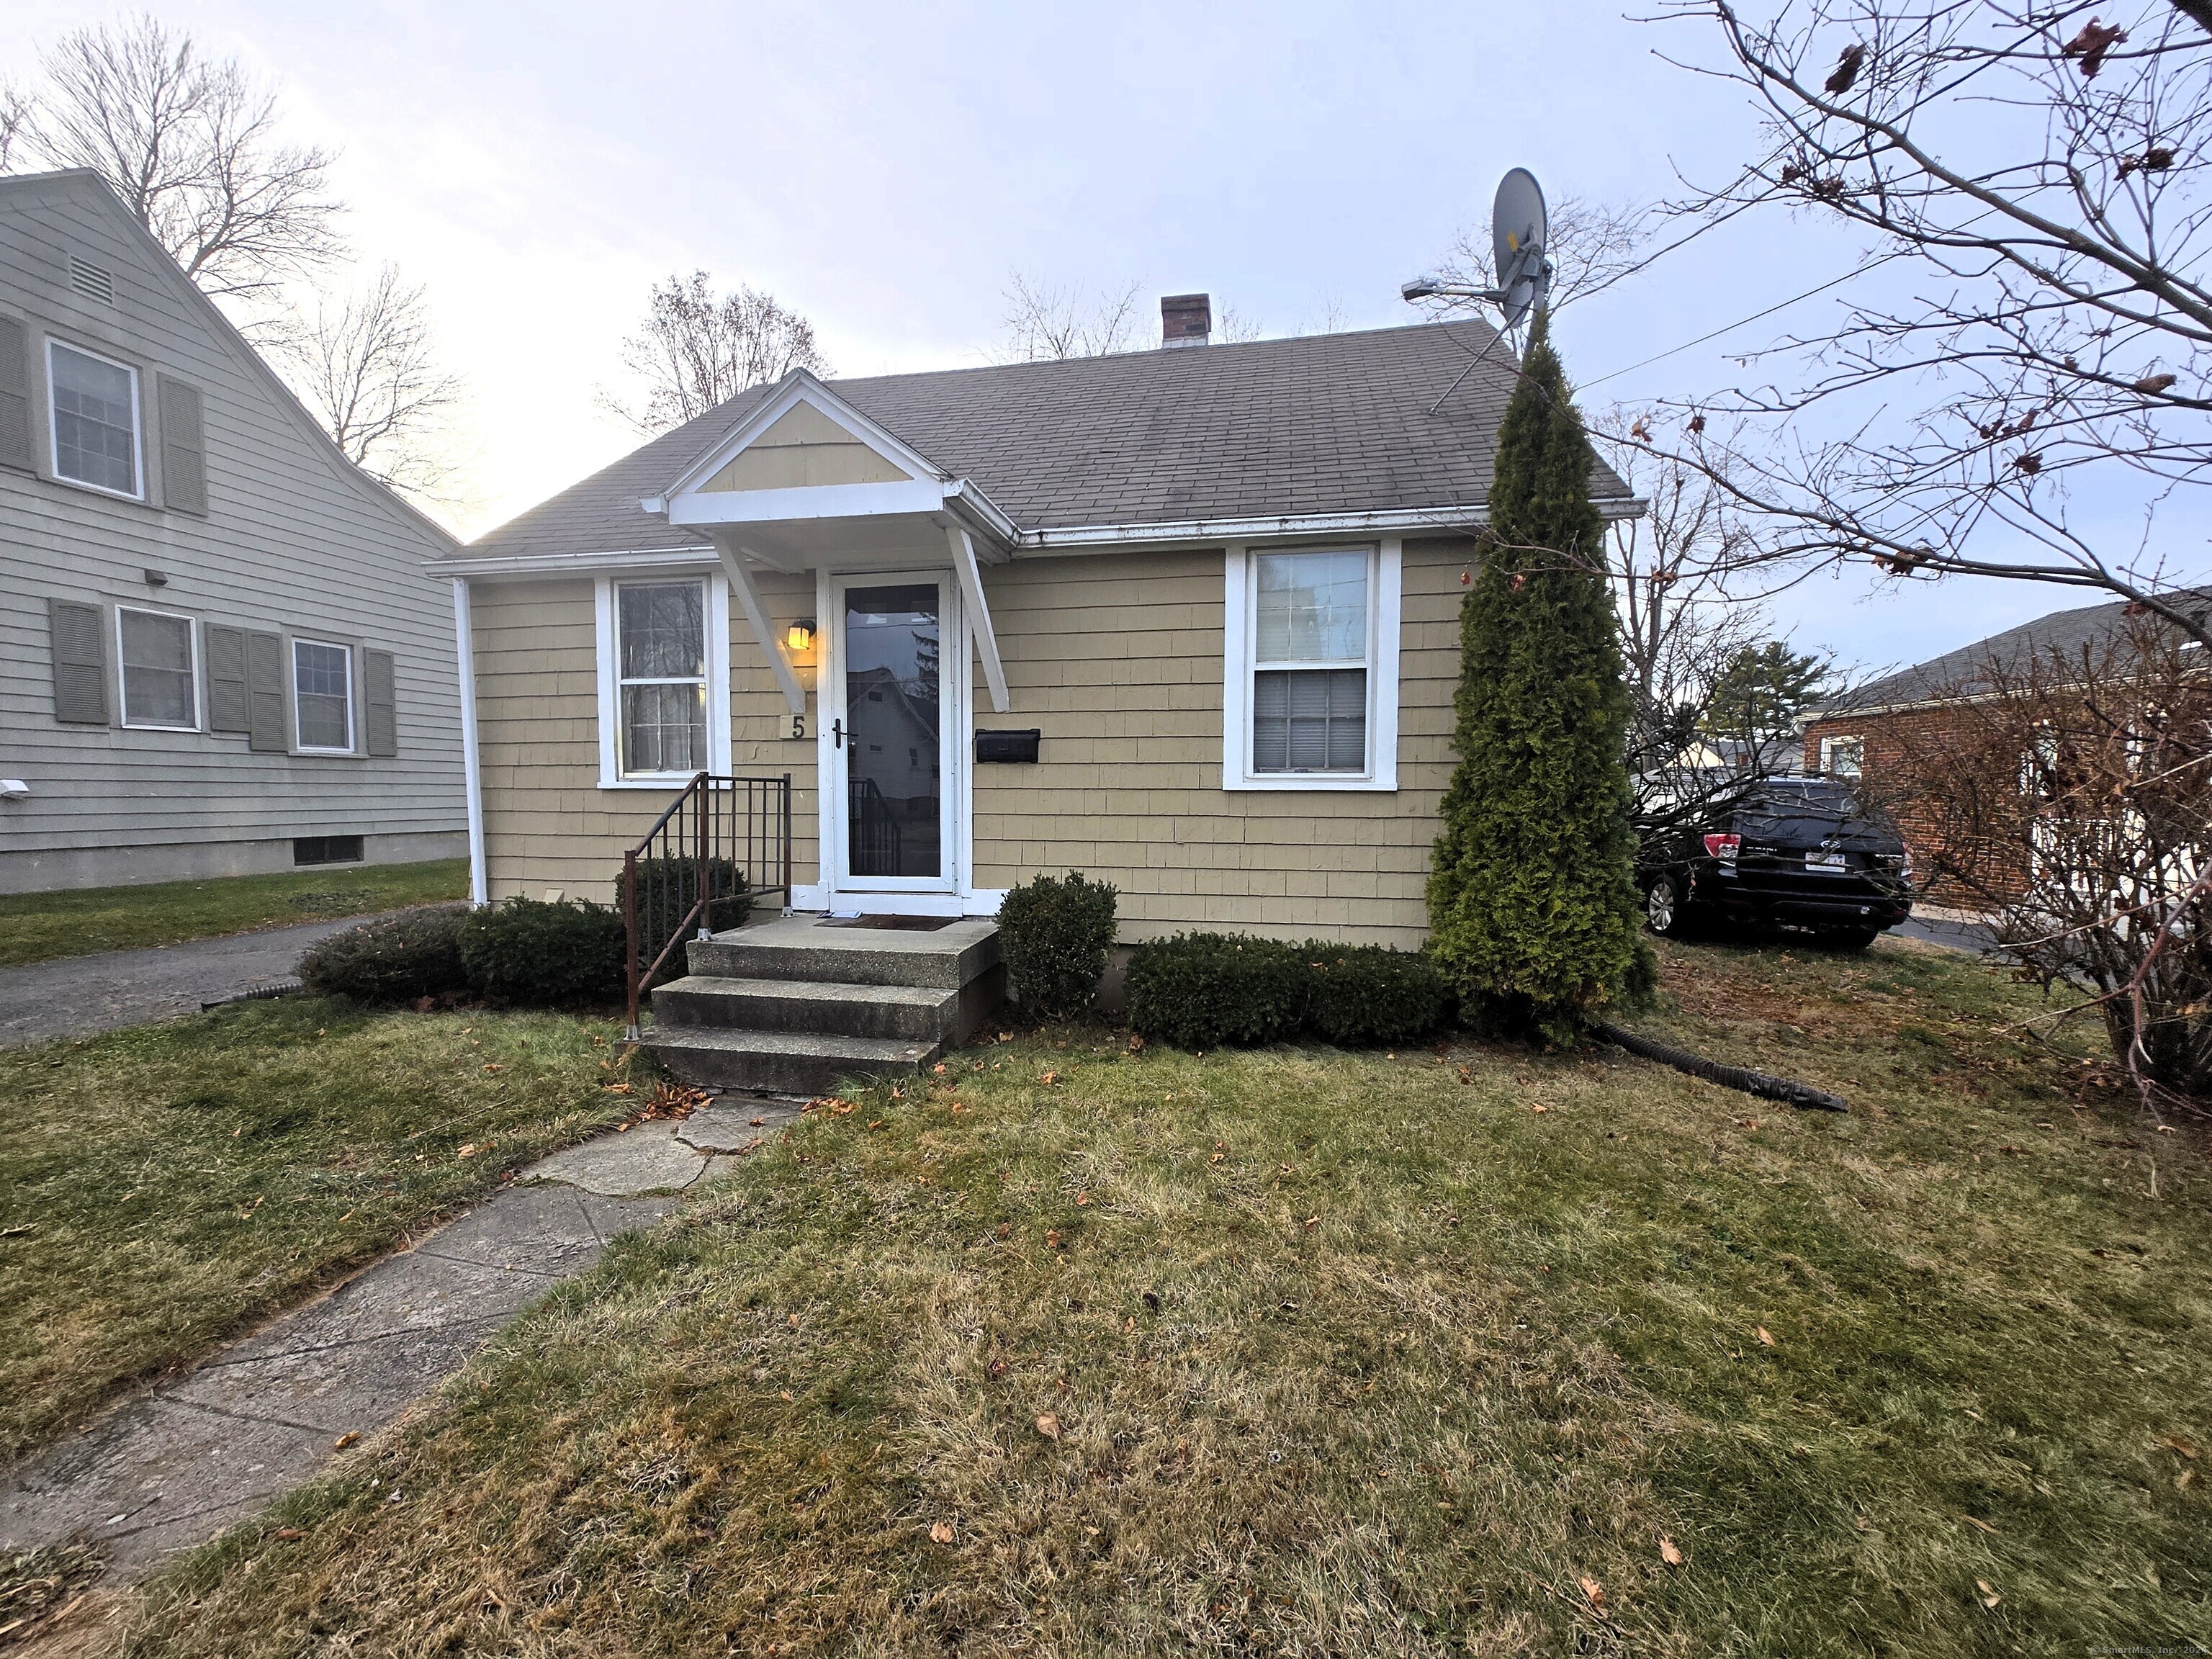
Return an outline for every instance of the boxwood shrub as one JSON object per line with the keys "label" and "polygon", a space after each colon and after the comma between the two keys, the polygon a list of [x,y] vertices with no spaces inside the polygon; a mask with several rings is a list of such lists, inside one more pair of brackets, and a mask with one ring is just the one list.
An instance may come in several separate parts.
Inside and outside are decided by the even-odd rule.
{"label": "boxwood shrub", "polygon": [[997,917],[1010,994],[1024,1009],[1043,1018],[1066,1018],[1090,1005],[1103,975],[1115,930],[1117,889],[1072,872],[1064,878],[1041,875],[1007,891]]}
{"label": "boxwood shrub", "polygon": [[1312,978],[1296,946],[1263,939],[1193,933],[1146,945],[1137,951],[1127,977],[1131,1024],[1141,1036],[1194,1051],[1235,1046],[1255,1046],[1288,1039],[1298,1034],[1304,1022]]}
{"label": "boxwood shrub", "polygon": [[469,982],[458,939],[466,913],[465,906],[443,906],[405,911],[397,915],[373,920],[326,937],[312,946],[301,958],[299,972],[306,988],[317,995],[343,995],[372,1006],[400,1003],[464,989]]}
{"label": "boxwood shrub", "polygon": [[459,928],[459,951],[471,986],[483,995],[521,1006],[569,1007],[609,1003],[623,996],[626,981],[626,934],[621,913],[611,908],[574,898],[548,902],[517,896],[499,905],[467,912]]}
{"label": "boxwood shrub", "polygon": [[1349,946],[1314,940],[1300,945],[1237,936],[1188,933],[1142,946],[1128,970],[1128,1010],[1131,1024],[1142,1036],[1191,1050],[1262,1044],[1309,1035],[1343,1047],[1395,1046],[1420,1040],[1438,1030],[1451,1015],[1454,995],[1442,972],[1424,956],[1375,946]]}
{"label": "boxwood shrub", "polygon": [[1392,1047],[1420,1041],[1443,1026],[1452,1012],[1455,995],[1443,971],[1425,956],[1376,945],[1346,946],[1310,940],[1301,950],[1312,975],[1307,1024],[1314,1036],[1340,1047]]}

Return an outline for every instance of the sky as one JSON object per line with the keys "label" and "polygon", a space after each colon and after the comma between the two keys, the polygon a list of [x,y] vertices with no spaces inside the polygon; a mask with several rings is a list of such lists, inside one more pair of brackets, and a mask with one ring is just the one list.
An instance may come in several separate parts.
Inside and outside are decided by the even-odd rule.
{"label": "sky", "polygon": [[[1056,286],[1139,287],[1149,331],[1158,294],[1201,290],[1269,333],[1414,321],[1397,285],[1433,265],[1462,227],[1484,224],[1498,176],[1527,165],[1554,196],[1641,202],[1725,177],[1756,134],[1740,95],[1661,58],[1710,58],[1709,26],[1631,21],[1615,2],[1173,5],[623,3],[298,5],[297,0],[156,0],[155,14],[280,86],[288,135],[334,147],[349,236],[365,268],[388,260],[428,289],[444,356],[467,388],[456,431],[469,496],[447,515],[464,536],[479,533],[622,454],[638,440],[594,404],[600,387],[624,391],[619,356],[654,280],[696,269],[765,289],[811,319],[837,373],[858,374],[980,364],[1000,346],[1012,273]],[[1821,299],[1638,370],[1618,371],[1811,288],[1840,269],[1852,248],[1820,225],[1777,216],[1693,246],[1559,320],[1561,350],[1587,404],[1713,392],[1743,375],[1730,356],[1826,315]],[[1858,574],[1819,576],[1773,602],[1778,631],[1863,670],[1911,663],[2075,601],[2051,588],[1988,580],[1896,588]],[[24,77],[56,34],[116,14],[54,0],[13,0],[0,15],[0,75]]]}

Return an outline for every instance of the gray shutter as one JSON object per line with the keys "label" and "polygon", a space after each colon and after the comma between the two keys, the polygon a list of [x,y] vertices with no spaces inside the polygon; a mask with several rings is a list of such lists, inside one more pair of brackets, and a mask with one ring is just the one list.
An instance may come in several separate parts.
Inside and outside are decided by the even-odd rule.
{"label": "gray shutter", "polygon": [[210,730],[219,732],[244,733],[252,732],[247,672],[247,634],[240,629],[210,625],[207,630]]}
{"label": "gray shutter", "polygon": [[21,321],[0,317],[0,465],[27,471],[34,470],[27,331]]}
{"label": "gray shutter", "polygon": [[203,516],[208,513],[201,392],[197,387],[164,376],[159,378],[158,392],[163,502],[172,508]]}
{"label": "gray shutter", "polygon": [[256,751],[284,752],[289,749],[286,730],[286,698],[284,688],[284,653],[282,639],[276,635],[255,633],[246,635],[248,714],[249,749]]}
{"label": "gray shutter", "polygon": [[367,753],[374,757],[395,757],[398,752],[396,712],[395,665],[392,653],[367,650],[363,657],[366,679]]}
{"label": "gray shutter", "polygon": [[55,719],[64,722],[105,725],[108,722],[104,609],[97,605],[49,599]]}

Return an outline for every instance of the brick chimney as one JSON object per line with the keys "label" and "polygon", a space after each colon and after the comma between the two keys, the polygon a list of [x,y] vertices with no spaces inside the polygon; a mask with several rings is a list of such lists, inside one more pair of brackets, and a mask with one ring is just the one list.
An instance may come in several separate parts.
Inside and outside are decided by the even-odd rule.
{"label": "brick chimney", "polygon": [[1203,293],[1164,296],[1161,300],[1163,348],[1205,345],[1210,341],[1212,319],[1209,294]]}

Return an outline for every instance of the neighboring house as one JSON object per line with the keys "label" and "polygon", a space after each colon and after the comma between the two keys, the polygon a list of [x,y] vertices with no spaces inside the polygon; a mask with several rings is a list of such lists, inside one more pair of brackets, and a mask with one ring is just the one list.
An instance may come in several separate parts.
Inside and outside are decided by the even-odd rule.
{"label": "neighboring house", "polygon": [[[1803,727],[1803,766],[1808,773],[1869,779],[1878,789],[1882,775],[1901,769],[1908,744],[1923,749],[1955,721],[1961,702],[1985,696],[1993,689],[1992,672],[2014,676],[2037,660],[2079,658],[2082,652],[2121,637],[2126,625],[2128,605],[2114,602],[2052,613],[1863,685],[1808,712]],[[1907,801],[1897,803],[1896,814],[1917,869],[1936,870],[1948,849],[1939,844],[1930,821]],[[2025,878],[1993,870],[1990,878],[1999,889]],[[2212,590],[2199,590],[2198,599],[2212,598]]]}
{"label": "neighboring house", "polygon": [[[1459,616],[1514,365],[1479,322],[1209,345],[1203,295],[1163,306],[1177,349],[823,382],[802,371],[746,392],[478,540],[445,564],[471,617],[482,894],[613,896],[622,856],[694,771],[792,777],[799,908],[988,916],[1013,883],[1073,868],[1117,885],[1125,942],[1195,927],[1418,945],[1426,934],[1425,890],[1460,674]],[[1609,516],[1640,507],[1602,468],[1592,482]],[[902,832],[891,847],[872,801]]]}
{"label": "neighboring house", "polygon": [[455,856],[466,848],[459,697],[450,595],[423,566],[458,548],[441,529],[349,464],[258,355],[90,172],[0,177],[0,892],[158,880],[325,864]]}

